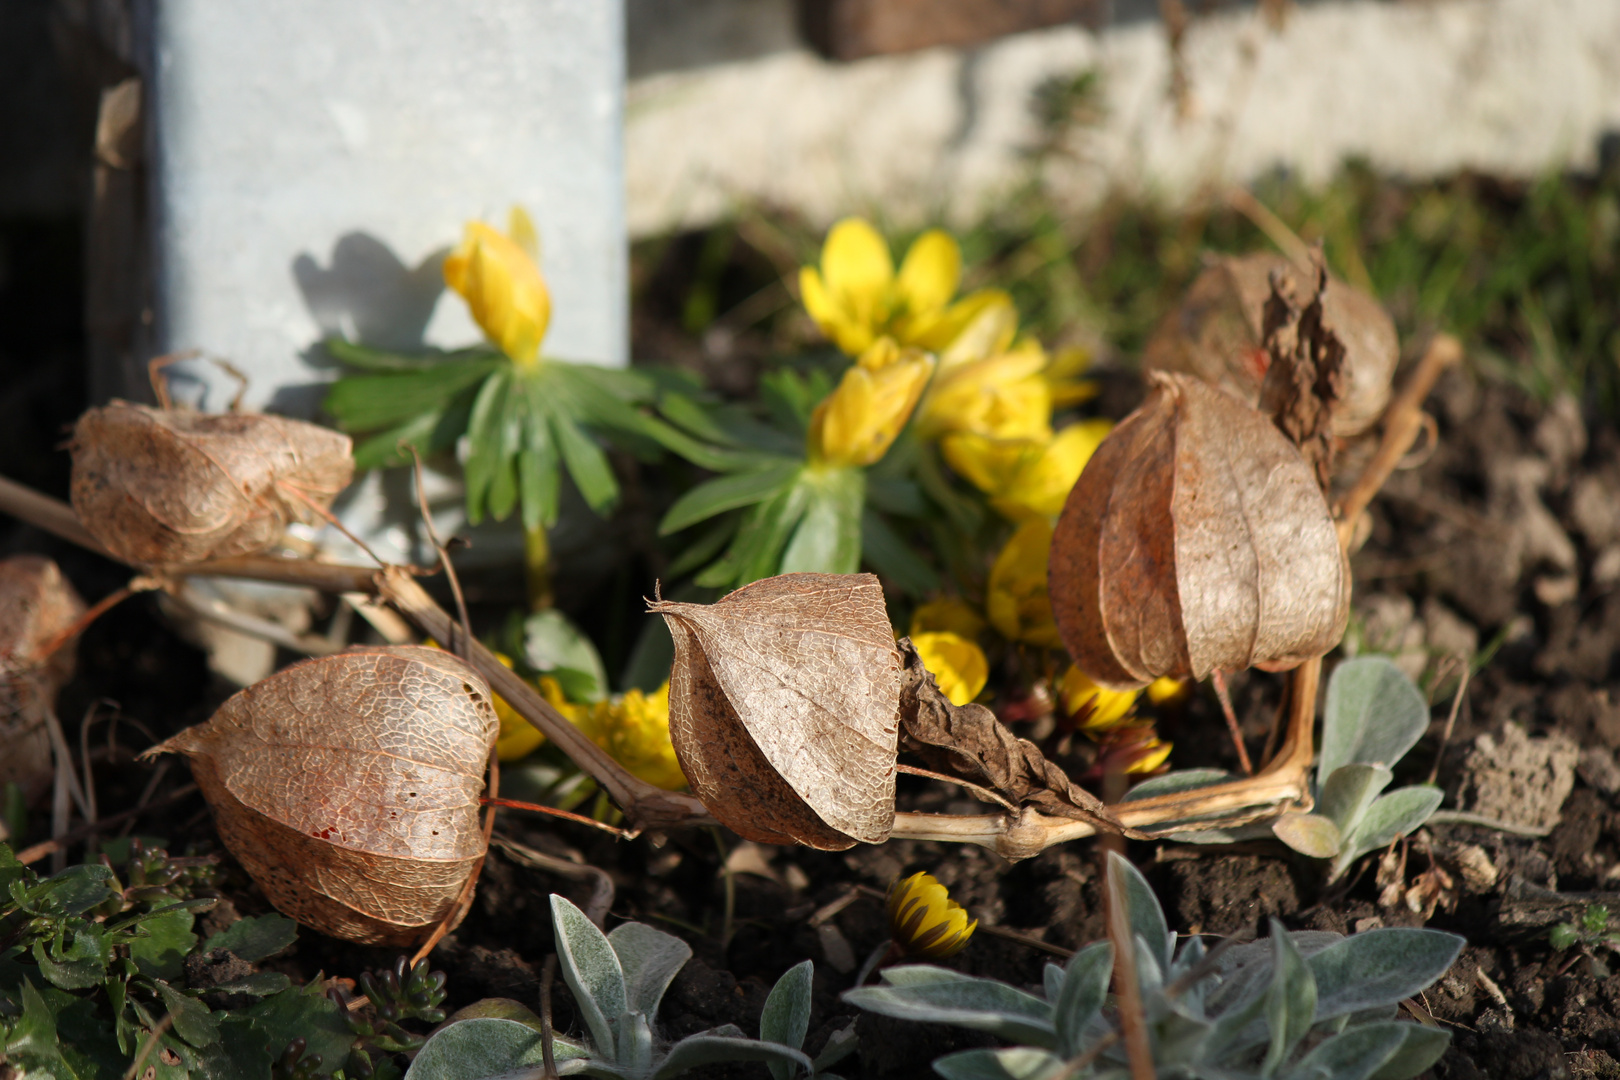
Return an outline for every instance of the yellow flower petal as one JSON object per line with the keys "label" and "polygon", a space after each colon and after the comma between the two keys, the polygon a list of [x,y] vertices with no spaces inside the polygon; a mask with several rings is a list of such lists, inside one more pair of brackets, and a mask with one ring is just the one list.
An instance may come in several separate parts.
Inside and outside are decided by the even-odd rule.
{"label": "yellow flower petal", "polygon": [[1018,528],[993,562],[987,590],[987,613],[991,623],[1004,638],[1059,649],[1062,644],[1055,625],[1047,583],[1047,565],[1053,530],[1045,519],[1031,518]]}
{"label": "yellow flower petal", "polygon": [[1154,705],[1161,706],[1178,703],[1186,698],[1190,692],[1190,682],[1168,676],[1162,676],[1148,685],[1145,691],[1149,699]]}
{"label": "yellow flower petal", "polygon": [[946,372],[960,365],[988,358],[1008,349],[1017,334],[1017,313],[1010,296],[997,290],[974,295],[982,299],[971,305],[966,301],[956,307],[972,314],[947,344],[939,350],[941,372]]}
{"label": "yellow flower petal", "polygon": [[1162,766],[1173,749],[1173,743],[1164,742],[1156,737],[1151,737],[1144,742],[1145,752],[1125,769],[1126,774],[1145,774],[1154,772]]}
{"label": "yellow flower petal", "polygon": [[925,668],[933,675],[940,690],[954,705],[961,706],[975,699],[983,689],[988,679],[988,663],[981,648],[970,640],[951,632],[931,632],[914,635],[911,639]]}
{"label": "yellow flower petal", "polygon": [[825,284],[821,275],[814,267],[802,267],[800,273],[801,298],[807,312],[826,336],[847,354],[858,355],[873,343],[873,332],[870,326],[854,318]]}
{"label": "yellow flower petal", "polygon": [[937,352],[944,350],[988,307],[1004,304],[1011,310],[1012,304],[1010,296],[1002,290],[986,289],[969,294],[943,310],[907,319],[899,336],[908,343]]}
{"label": "yellow flower petal", "polygon": [[988,493],[1004,490],[1012,485],[1026,462],[1036,459],[1045,451],[1045,442],[1031,439],[996,439],[971,431],[951,433],[942,440],[941,448],[948,464],[960,475],[980,490]]}
{"label": "yellow flower petal", "polygon": [[462,243],[447,257],[442,267],[446,284],[465,299],[475,321],[494,344],[517,364],[534,363],[550,321],[551,305],[549,291],[537,265],[516,241],[480,221],[467,224]]}
{"label": "yellow flower petal", "polygon": [[589,722],[581,725],[593,740],[633,774],[653,785],[668,790],[678,790],[688,785],[674,752],[669,733],[669,689],[667,681],[659,690],[651,694],[632,689],[617,699],[597,703],[590,711]]}
{"label": "yellow flower petal", "polygon": [[1049,387],[1040,374],[1045,359],[1038,347],[1022,347],[948,369],[941,367],[919,412],[919,434],[930,439],[951,432],[969,432],[995,440],[1026,439],[1044,442],[1052,437],[1049,422],[1051,411]]}
{"label": "yellow flower petal", "polygon": [[1132,714],[1139,691],[1115,691],[1099,685],[1077,667],[1071,666],[1061,680],[1061,690],[1065,711],[1071,715],[1079,714],[1079,727],[1089,732],[1103,731],[1117,726]]}
{"label": "yellow flower petal", "polygon": [[[846,371],[838,387],[817,406],[812,416],[809,437],[810,460],[836,466],[865,466],[881,459],[905,425],[922,394],[933,371],[933,357],[917,350],[907,349],[885,364],[880,357],[871,362],[883,365],[872,371],[867,365],[867,356]],[[881,339],[870,351],[887,356],[890,346]]]}
{"label": "yellow flower petal", "polygon": [[957,241],[939,228],[924,233],[915,240],[902,263],[896,284],[898,296],[907,313],[912,316],[942,310],[956,293],[961,275],[961,254]]}
{"label": "yellow flower petal", "polygon": [[1014,520],[1029,515],[1053,518],[1060,514],[1070,492],[1090,458],[1112,427],[1108,420],[1088,420],[1073,424],[1059,432],[1037,457],[1021,461],[1014,475],[1003,485],[991,490],[991,504],[1003,515]]}
{"label": "yellow flower petal", "polygon": [[977,919],[970,921],[964,908],[949,897],[947,890],[931,874],[918,873],[892,884],[888,893],[887,910],[891,940],[906,955],[914,959],[942,959],[954,954],[964,947],[977,925]]}
{"label": "yellow flower petal", "polygon": [[913,613],[908,632],[913,639],[921,634],[936,632],[950,633],[970,641],[976,640],[985,630],[985,621],[974,608],[959,598],[944,598],[924,603],[917,607]]}
{"label": "yellow flower petal", "polygon": [[890,296],[895,277],[893,264],[887,243],[870,223],[861,218],[848,218],[839,222],[829,231],[821,253],[821,271],[824,282],[835,303],[853,320],[868,326],[879,326],[888,320],[891,303]]}
{"label": "yellow flower petal", "polygon": [[514,205],[509,212],[508,235],[537,265],[540,260],[540,252],[538,232],[527,212],[520,206]]}

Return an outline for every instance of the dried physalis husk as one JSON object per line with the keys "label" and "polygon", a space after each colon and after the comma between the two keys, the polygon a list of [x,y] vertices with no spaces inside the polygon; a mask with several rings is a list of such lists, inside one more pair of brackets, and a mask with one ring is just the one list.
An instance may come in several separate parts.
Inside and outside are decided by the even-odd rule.
{"label": "dried physalis husk", "polygon": [[657,601],[648,609],[664,616],[676,645],[670,685],[670,732],[678,760],[694,792],[715,817],[743,838],[766,843],[799,843],[825,850],[843,850],[857,841],[885,841],[893,825],[901,664],[877,577],[867,574],[793,573],[762,580],[736,590],[712,605]]}
{"label": "dried physalis husk", "polygon": [[350,438],[335,431],[285,417],[248,413],[207,414],[185,409],[162,409],[116,400],[106,406],[90,409],[77,421],[72,441],[72,504],[83,524],[112,554],[139,565],[181,564],[264,551],[276,543],[290,520],[315,521],[310,502],[325,508],[350,481],[353,471]]}
{"label": "dried physalis husk", "polygon": [[483,677],[448,652],[418,646],[360,648],[295,664],[235,694],[206,723],[187,729],[147,753],[182,752],[213,811],[222,841],[280,911],[321,932],[364,944],[407,946],[425,936],[447,915],[485,851],[478,814],[484,773],[499,727]]}
{"label": "dried physalis husk", "polygon": [[85,612],[85,605],[54,562],[44,557],[24,555],[0,560],[0,786],[14,781],[30,798],[52,783],[53,769],[46,713],[53,708],[59,690],[73,674],[74,648],[71,642],[58,644],[61,635],[72,627]]}
{"label": "dried physalis husk", "polygon": [[[1272,294],[1272,274],[1279,274],[1302,303],[1316,291],[1312,273],[1278,254],[1263,253],[1217,258],[1193,281],[1179,306],[1165,317],[1144,349],[1143,370],[1189,373],[1227,390],[1250,404],[1256,404],[1271,361],[1264,343],[1266,305]],[[1322,297],[1323,323],[1345,347],[1346,392],[1333,415],[1333,434],[1346,439],[1367,430],[1382,414],[1388,401],[1400,346],[1392,319],[1374,297],[1329,275]]]}
{"label": "dried physalis husk", "polygon": [[1148,401],[1116,427],[1098,448],[1068,498],[1054,536],[1048,569],[1054,612],[1062,639],[1080,668],[1100,683],[1118,687],[1143,685],[1161,676],[1206,678],[1211,672],[1263,666],[1279,670],[1326,651],[1341,638],[1348,615],[1350,576],[1326,502],[1307,462],[1267,417],[1237,399],[1189,375],[1152,374]]}

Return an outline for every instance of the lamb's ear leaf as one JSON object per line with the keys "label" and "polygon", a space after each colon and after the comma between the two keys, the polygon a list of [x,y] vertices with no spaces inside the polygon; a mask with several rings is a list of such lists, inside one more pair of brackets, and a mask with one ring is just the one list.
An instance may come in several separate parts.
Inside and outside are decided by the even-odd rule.
{"label": "lamb's ear leaf", "polygon": [[1107,858],[1108,873],[1124,875],[1131,928],[1133,933],[1146,941],[1161,971],[1168,970],[1171,964],[1174,940],[1169,930],[1161,907],[1151,887],[1139,870],[1121,855],[1110,851]]}
{"label": "lamb's ear leaf", "polygon": [[1429,710],[1418,687],[1387,658],[1373,656],[1350,659],[1340,663],[1331,676],[1326,696],[1321,753],[1317,776],[1329,777],[1343,765],[1354,763],[1379,764],[1391,768],[1419,739],[1428,726]]}
{"label": "lamb's ear leaf", "polygon": [[[406,1075],[406,1080],[475,1080],[543,1063],[542,1038],[538,1017],[528,1016],[486,1015],[467,1015],[484,1002],[457,1013],[459,1017],[437,1030],[416,1054]],[[588,1049],[561,1036],[553,1036],[554,1060],[560,1062],[586,1058]],[[503,1006],[515,1007],[515,1003],[503,1002]]]}
{"label": "lamb's ear leaf", "polygon": [[988,1049],[969,1050],[944,1056],[933,1062],[934,1071],[947,1080],[1054,1080],[1065,1073],[1065,1061],[1046,1050],[1020,1046],[996,1050]]}
{"label": "lamb's ear leaf", "polygon": [[1353,830],[1370,804],[1388,785],[1393,778],[1392,772],[1385,766],[1353,763],[1339,768],[1322,780],[1314,812],[1333,821],[1343,836]]}
{"label": "lamb's ear leaf", "polygon": [[626,1009],[626,991],[624,975],[618,957],[606,935],[589,920],[580,909],[565,898],[555,893],[551,895],[554,935],[562,973],[589,1028],[598,1053],[604,1057],[615,1053],[616,1043],[614,1022]]}
{"label": "lamb's ear leaf", "polygon": [[653,1080],[666,1080],[700,1066],[730,1062],[757,1061],[782,1064],[791,1070],[802,1069],[809,1075],[814,1067],[811,1059],[799,1050],[773,1042],[753,1040],[728,1034],[701,1032],[685,1038],[676,1043],[653,1074]]}
{"label": "lamb's ear leaf", "polygon": [[1054,1010],[1050,1003],[999,981],[945,973],[953,977],[910,982],[911,976],[941,971],[917,965],[887,986],[862,987],[844,992],[842,1000],[861,1008],[897,1018],[944,1024],[990,1032],[1005,1040],[1053,1049],[1057,1042],[1052,1019]]}
{"label": "lamb's ear leaf", "polygon": [[1336,879],[1361,855],[1385,846],[1397,837],[1406,835],[1422,825],[1438,807],[1444,794],[1437,786],[1417,785],[1396,790],[1380,797],[1370,804],[1353,832],[1346,836],[1341,850],[1330,868],[1330,879]]}
{"label": "lamb's ear leaf", "polygon": [[1270,1033],[1270,1042],[1262,1067],[1262,1076],[1272,1076],[1312,1027],[1316,1010],[1317,987],[1309,967],[1279,921],[1272,917],[1270,921],[1270,934],[1273,951],[1273,969],[1265,1007]]}
{"label": "lamb's ear leaf", "polygon": [[1066,1059],[1081,1053],[1081,1041],[1086,1027],[1102,1008],[1112,971],[1113,951],[1111,942],[1104,940],[1084,947],[1071,958],[1065,970],[1061,990],[1055,1001],[1053,1021],[1058,1037],[1058,1050]]}
{"label": "lamb's ear leaf", "polygon": [[650,1018],[656,1016],[663,996],[676,975],[693,954],[691,948],[679,938],[639,922],[629,922],[620,925],[607,935],[607,939],[619,961],[625,982],[626,999],[625,1008]]}
{"label": "lamb's ear leaf", "polygon": [[1410,1080],[1434,1065],[1444,1053],[1451,1039],[1450,1032],[1440,1028],[1411,1024],[1401,1024],[1406,1038],[1394,1055],[1373,1074],[1370,1080]]}
{"label": "lamb's ear leaf", "polygon": [[1328,859],[1338,854],[1342,846],[1342,838],[1338,827],[1328,818],[1315,813],[1287,812],[1280,816],[1272,825],[1272,830],[1276,837],[1292,849],[1311,858]]}
{"label": "lamb's ear leaf", "polygon": [[[760,1022],[760,1039],[801,1050],[807,1033],[811,1006],[813,962],[806,960],[791,968],[775,983],[766,1000]],[[794,1072],[786,1061],[772,1060],[766,1064],[775,1080],[790,1080]]]}
{"label": "lamb's ear leaf", "polygon": [[1348,937],[1305,957],[1317,985],[1317,1022],[1368,1009],[1393,1004],[1431,985],[1451,967],[1466,941],[1460,935],[1424,928],[1382,928]]}
{"label": "lamb's ear leaf", "polygon": [[1404,1042],[1407,1025],[1393,1022],[1384,1022],[1353,1027],[1320,1043],[1295,1066],[1284,1075],[1286,1080],[1369,1080],[1398,1053]]}

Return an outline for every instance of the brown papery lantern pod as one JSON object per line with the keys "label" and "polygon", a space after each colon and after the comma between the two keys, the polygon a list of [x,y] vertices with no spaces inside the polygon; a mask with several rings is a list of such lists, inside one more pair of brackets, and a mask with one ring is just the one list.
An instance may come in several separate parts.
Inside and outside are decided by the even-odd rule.
{"label": "brown papery lantern pod", "polygon": [[439,650],[417,646],[363,647],[293,665],[234,695],[209,719],[146,752],[183,752],[214,814],[222,841],[281,912],[321,932],[364,944],[408,946],[427,936],[446,917],[486,852],[478,815],[485,770],[499,727],[486,681],[458,658]]}
{"label": "brown papery lantern pod", "polygon": [[1097,449],[1067,500],[1050,548],[1049,581],[1059,633],[1080,668],[1097,681],[1116,687],[1141,686],[1161,676],[1205,678],[1211,673],[1261,666],[1279,671],[1331,649],[1345,631],[1350,595],[1349,571],[1326,503],[1309,464],[1268,418],[1242,401],[1189,375],[1154,373],[1147,402],[1118,425]]}
{"label": "brown papery lantern pod", "polygon": [[43,791],[53,780],[53,768],[47,713],[54,708],[58,692],[73,674],[74,646],[61,640],[86,611],[83,602],[52,560],[38,556],[20,555],[0,561],[0,785],[14,781],[29,799]]}
{"label": "brown papery lantern pod", "polygon": [[183,564],[265,551],[279,541],[290,520],[316,521],[313,505],[324,509],[352,478],[351,439],[335,431],[285,417],[248,413],[206,414],[187,409],[154,407],[115,400],[106,406],[87,410],[76,424],[71,444],[73,463],[71,494],[73,508],[88,531],[116,557],[138,565]]}
{"label": "brown papery lantern pod", "polygon": [[856,843],[885,841],[893,827],[901,665],[878,579],[870,574],[793,573],[762,580],[734,591],[712,605],[656,601],[648,609],[664,616],[675,642],[670,688],[670,732],[676,755],[693,791],[714,817],[745,839],[774,844],[799,843],[825,850],[842,850]]}
{"label": "brown papery lantern pod", "polygon": [[[1258,403],[1271,360],[1266,347],[1266,311],[1273,294],[1272,276],[1301,303],[1316,293],[1316,271],[1303,268],[1278,253],[1261,252],[1238,256],[1213,258],[1188,289],[1180,304],[1162,320],[1143,351],[1143,370],[1188,373],[1224,389],[1252,405]],[[1345,390],[1333,413],[1333,434],[1346,439],[1367,431],[1380,418],[1390,398],[1392,381],[1399,357],[1399,340],[1392,319],[1373,296],[1327,274],[1321,295],[1323,323],[1344,346]]]}

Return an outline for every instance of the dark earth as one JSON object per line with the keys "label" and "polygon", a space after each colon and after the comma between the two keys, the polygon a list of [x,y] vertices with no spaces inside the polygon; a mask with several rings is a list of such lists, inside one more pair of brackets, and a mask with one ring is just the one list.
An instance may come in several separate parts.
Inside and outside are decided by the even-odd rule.
{"label": "dark earth", "polygon": [[[1153,882],[1175,929],[1214,935],[1263,933],[1272,915],[1290,927],[1344,931],[1420,923],[1464,934],[1470,943],[1452,971],[1415,1003],[1415,1016],[1453,1031],[1452,1047],[1432,1073],[1439,1078],[1620,1076],[1620,967],[1602,944],[1554,949],[1547,930],[1601,902],[1620,912],[1620,708],[1614,659],[1620,633],[1620,430],[1573,399],[1547,405],[1463,370],[1447,374],[1428,403],[1439,434],[1373,505],[1373,529],[1354,559],[1357,615],[1351,638],[1402,656],[1432,695],[1434,723],[1396,780],[1421,783],[1439,760],[1438,782],[1456,795],[1466,787],[1465,762],[1477,739],[1519,725],[1535,740],[1561,733],[1581,748],[1560,819],[1544,838],[1470,825],[1433,824],[1394,853],[1405,867],[1386,907],[1375,855],[1343,884],[1324,888],[1320,866],[1268,841],[1223,848],[1137,842],[1127,852]],[[671,1038],[730,1021],[754,1033],[769,985],[798,960],[816,960],[816,996],[807,1048],[812,1054],[854,1014],[837,999],[862,959],[887,936],[881,902],[866,892],[823,920],[815,915],[859,886],[882,891],[900,874],[929,870],[984,924],[965,951],[946,963],[966,972],[1037,985],[1044,962],[1104,934],[1096,844],[1076,841],[1014,865],[980,849],[901,841],[839,853],[744,847],[730,834],[699,830],[620,842],[588,829],[504,813],[497,831],[530,848],[604,869],[615,884],[610,921],[639,919],[685,938],[695,954],[667,995],[660,1027]],[[218,680],[149,596],[118,606],[83,635],[78,673],[57,710],[70,725],[98,700],[118,703],[115,736],[97,726],[93,759],[102,813],[134,805],[152,772],[133,755],[181,727],[204,720],[233,688]],[[19,327],[0,354],[0,472],[61,497],[67,492],[62,432],[86,402],[76,308],[63,306],[76,272],[70,264],[38,277],[12,277],[0,294],[0,325]],[[496,995],[538,1006],[541,967],[552,950],[548,894],[555,890],[585,905],[590,884],[527,868],[499,848],[489,858],[471,915],[433,956],[448,978],[451,1008]],[[989,1040],[971,1033],[861,1015],[859,1056],[839,1071],[872,1078],[930,1076],[930,1059]],[[1203,692],[1159,722],[1177,768],[1237,765],[1212,696]],[[20,524],[0,523],[0,554],[48,553],[91,602],[123,584],[128,572]],[[294,950],[267,964],[303,980],[319,974],[349,978],[391,964],[395,955],[303,932]],[[172,850],[220,851],[205,804],[195,795],[148,812],[134,831],[165,839]],[[1257,673],[1232,684],[1252,755],[1260,752],[1281,682]],[[264,898],[225,855],[217,921],[268,909]],[[960,809],[961,792],[942,784],[902,776],[906,808]],[[63,237],[12,229],[6,235],[11,267],[60,249]],[[1449,739],[1443,739],[1462,654],[1476,663]],[[1116,417],[1132,406],[1132,379],[1116,375],[1103,399]],[[561,980],[552,998],[559,1031],[581,1030]],[[194,986],[221,979],[206,956],[192,963]],[[1421,899],[1425,882],[1435,891],[1433,909],[1413,911],[1402,892]],[[187,781],[178,762],[165,775],[157,797]],[[37,807],[26,842],[38,839],[49,812]],[[732,854],[730,919],[721,849]],[[989,933],[1001,926],[1047,948]],[[762,1076],[754,1064],[713,1075]]]}

